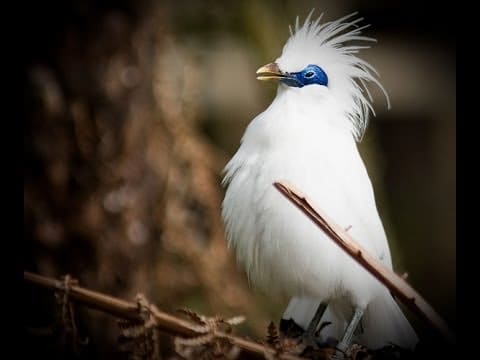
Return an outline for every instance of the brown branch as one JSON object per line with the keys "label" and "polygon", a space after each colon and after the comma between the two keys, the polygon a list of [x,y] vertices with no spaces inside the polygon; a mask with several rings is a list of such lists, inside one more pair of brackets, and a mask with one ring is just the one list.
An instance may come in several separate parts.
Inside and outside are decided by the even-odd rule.
{"label": "brown branch", "polygon": [[273,185],[289,200],[295,205],[304,213],[332,239],[335,243],[373,275],[392,292],[393,295],[399,299],[429,324],[445,338],[451,344],[455,343],[455,335],[448,328],[445,322],[426,301],[421,295],[417,292],[401,277],[396,274],[385,266],[354,241],[348,233],[308,200],[300,191],[294,190],[292,186],[281,182],[275,182]]}
{"label": "brown branch", "polygon": [[[69,299],[85,306],[105,312],[120,318],[131,320],[140,320],[137,304],[120,299],[75,285],[69,287]],[[159,330],[172,335],[187,337],[194,337],[202,334],[195,330],[196,325],[188,321],[166,313],[152,307],[152,313],[155,318]],[[264,358],[264,354],[268,354],[275,355],[275,350],[258,343],[220,331],[215,331],[215,337],[228,339],[232,344],[237,346],[253,358]],[[24,271],[24,280],[28,282],[47,289],[63,291],[63,285],[62,281],[46,277],[36,274],[30,272]],[[287,354],[279,354],[277,359],[294,360],[301,360],[302,358]]]}

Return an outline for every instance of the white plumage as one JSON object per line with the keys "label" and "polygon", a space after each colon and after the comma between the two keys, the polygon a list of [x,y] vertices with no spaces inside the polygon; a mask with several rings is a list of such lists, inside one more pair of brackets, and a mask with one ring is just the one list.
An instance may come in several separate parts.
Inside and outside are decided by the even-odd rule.
{"label": "white plumage", "polygon": [[372,348],[378,348],[391,342],[404,347],[413,347],[417,340],[415,333],[390,294],[378,281],[337,246],[303,214],[283,197],[272,185],[275,181],[287,181],[299,189],[336,222],[345,227],[356,241],[391,269],[392,265],[387,239],[376,206],[372,185],[356,145],[356,140],[360,140],[365,130],[371,106],[365,82],[373,82],[383,89],[376,78],[374,69],[355,55],[364,45],[352,44],[351,41],[363,42],[374,40],[360,35],[363,28],[356,25],[361,19],[351,20],[351,15],[332,22],[311,21],[311,13],[301,27],[297,19],[296,26],[276,63],[280,74],[298,74],[310,64],[319,66],[328,77],[328,85],[310,84],[303,86],[289,86],[280,78],[277,94],[270,106],[249,123],[238,150],[225,168],[224,184],[227,188],[222,211],[229,246],[235,250],[238,262],[244,267],[252,284],[273,295],[285,295],[292,298],[283,318],[292,318],[305,329],[321,301],[328,301],[329,305],[322,321],[333,321],[323,332],[323,336],[341,337],[355,307],[365,309],[362,324],[364,331],[356,340]]}

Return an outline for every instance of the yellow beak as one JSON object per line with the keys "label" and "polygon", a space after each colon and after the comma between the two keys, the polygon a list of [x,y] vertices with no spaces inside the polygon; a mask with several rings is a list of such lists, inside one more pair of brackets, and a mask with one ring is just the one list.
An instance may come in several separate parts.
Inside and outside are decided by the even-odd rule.
{"label": "yellow beak", "polygon": [[259,80],[278,80],[284,78],[285,76],[279,68],[277,64],[275,63],[271,63],[260,67],[256,72],[258,81]]}

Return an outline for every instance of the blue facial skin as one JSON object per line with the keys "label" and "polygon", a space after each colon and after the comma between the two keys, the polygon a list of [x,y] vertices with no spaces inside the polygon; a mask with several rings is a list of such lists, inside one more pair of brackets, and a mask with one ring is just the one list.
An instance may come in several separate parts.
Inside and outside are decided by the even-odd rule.
{"label": "blue facial skin", "polygon": [[285,77],[283,77],[280,81],[285,84],[292,87],[298,87],[300,88],[304,86],[316,84],[318,85],[327,86],[328,84],[328,78],[326,74],[319,66],[310,64],[306,66],[303,70],[299,72],[289,73],[284,73]]}

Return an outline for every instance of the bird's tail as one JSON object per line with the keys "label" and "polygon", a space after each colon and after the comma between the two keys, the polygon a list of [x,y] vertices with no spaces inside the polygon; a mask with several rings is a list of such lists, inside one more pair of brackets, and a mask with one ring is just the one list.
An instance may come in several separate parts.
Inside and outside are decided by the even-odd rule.
{"label": "bird's tail", "polygon": [[[363,316],[360,327],[354,337],[353,341],[366,346],[371,349],[377,349],[392,344],[399,346],[406,349],[413,349],[418,342],[418,338],[414,330],[394,299],[387,290],[370,302]],[[337,301],[331,301],[328,305],[320,324],[327,322],[331,323],[320,331],[321,341],[326,341],[330,338],[340,340],[352,315],[352,308],[344,303]],[[292,319],[305,330],[307,328],[321,301],[309,298],[300,298],[294,297],[290,302],[282,317],[284,320]]]}

